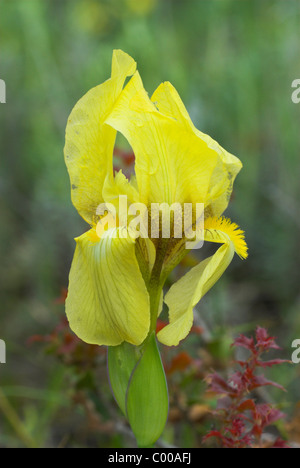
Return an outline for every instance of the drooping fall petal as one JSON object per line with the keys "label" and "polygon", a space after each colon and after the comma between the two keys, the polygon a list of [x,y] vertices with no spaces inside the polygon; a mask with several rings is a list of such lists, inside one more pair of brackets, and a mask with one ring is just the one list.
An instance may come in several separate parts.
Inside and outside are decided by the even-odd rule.
{"label": "drooping fall petal", "polygon": [[102,345],[117,345],[125,341],[135,345],[141,344],[148,334],[150,323],[150,315],[149,296],[135,256],[135,242],[130,237],[124,238],[116,237],[120,228],[108,230],[97,242],[97,236],[90,231],[76,239],[77,244],[69,278],[69,291],[66,303],[66,312],[72,330],[83,340],[88,343]]}
{"label": "drooping fall petal", "polygon": [[165,302],[169,308],[169,324],[157,334],[159,341],[168,346],[176,346],[181,340],[187,336],[193,324],[193,310],[196,305],[207,292],[220,278],[231,262],[235,252],[244,258],[247,256],[247,248],[244,239],[243,232],[237,229],[237,225],[231,223],[223,218],[216,220],[207,220],[205,223],[204,240],[223,244],[214,255],[206,259],[193,268],[171,287],[165,298]]}
{"label": "drooping fall petal", "polygon": [[223,244],[214,255],[203,261],[193,268],[184,276],[172,286],[166,296],[165,301],[169,308],[169,324],[158,333],[158,340],[164,344],[170,346],[177,346],[181,340],[187,336],[190,331],[193,324],[193,310],[195,306],[205,294],[217,281],[231,262],[234,254],[234,250],[231,244]]}

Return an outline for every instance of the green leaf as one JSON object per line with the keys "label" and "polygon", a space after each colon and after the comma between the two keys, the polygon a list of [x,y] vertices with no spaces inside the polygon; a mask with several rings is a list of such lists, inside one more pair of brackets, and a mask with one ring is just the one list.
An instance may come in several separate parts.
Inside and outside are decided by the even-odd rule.
{"label": "green leaf", "polygon": [[145,345],[142,356],[136,366],[132,373],[126,395],[126,404],[127,416],[133,432],[137,440],[139,447],[145,447],[153,445],[160,436],[166,423],[168,414],[168,392],[166,379],[159,352],[156,340],[155,333],[153,333]]}
{"label": "green leaf", "polygon": [[126,417],[125,398],[129,381],[133,370],[141,356],[141,349],[126,342],[125,342],[118,346],[108,347],[108,368],[110,384],[115,398],[120,408]]}

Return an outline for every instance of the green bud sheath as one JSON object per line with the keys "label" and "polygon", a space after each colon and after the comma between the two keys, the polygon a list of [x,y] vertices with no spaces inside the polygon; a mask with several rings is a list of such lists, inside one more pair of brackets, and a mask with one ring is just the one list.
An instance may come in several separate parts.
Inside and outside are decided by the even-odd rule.
{"label": "green bud sheath", "polygon": [[111,386],[115,397],[121,409],[126,415],[137,441],[139,447],[148,447],[153,445],[160,436],[166,424],[168,413],[168,392],[166,379],[157,344],[155,333],[151,333],[142,349],[128,344],[123,344],[117,347],[110,347],[108,353],[108,367]]}

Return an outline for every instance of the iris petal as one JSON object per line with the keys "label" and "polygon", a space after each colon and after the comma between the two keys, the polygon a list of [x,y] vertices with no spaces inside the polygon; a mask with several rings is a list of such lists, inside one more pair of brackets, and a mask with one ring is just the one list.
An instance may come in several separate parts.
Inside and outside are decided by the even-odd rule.
{"label": "iris petal", "polygon": [[211,177],[218,162],[218,153],[213,149],[188,126],[174,117],[159,112],[144,90],[139,74],[135,73],[118,100],[106,122],[125,136],[131,145],[135,154],[135,171],[140,197],[140,201],[148,205],[152,203],[204,203],[207,198]]}
{"label": "iris petal", "polygon": [[214,140],[208,135],[196,129],[182,101],[175,88],[169,82],[165,82],[158,87],[151,98],[160,112],[167,116],[174,118],[186,127],[187,131],[191,131],[219,156],[217,163],[211,176],[206,204],[208,207],[211,216],[220,216],[227,207],[229,202],[234,180],[242,167],[241,161],[236,157],[228,152],[223,148]]}
{"label": "iris petal", "polygon": [[149,296],[135,256],[135,242],[130,237],[124,238],[117,238],[119,228],[108,230],[103,237],[96,242],[95,236],[90,236],[88,232],[76,239],[77,244],[69,278],[69,290],[66,305],[66,313],[72,330],[85,342],[101,345],[117,345],[125,341],[137,345],[141,344],[148,334],[150,323],[150,315]]}
{"label": "iris petal", "polygon": [[223,244],[214,255],[206,259],[193,268],[173,285],[170,289],[165,298],[165,302],[169,308],[169,324],[159,332],[157,336],[159,341],[168,346],[175,346],[188,335],[193,323],[193,310],[196,305],[218,280],[222,275],[232,261],[235,251],[245,259],[247,255],[247,247],[243,236],[243,232],[239,230],[236,224],[232,224],[223,218],[219,220],[211,220],[205,224],[204,239],[209,241]]}
{"label": "iris petal", "polygon": [[112,109],[121,92],[126,77],[132,75],[136,68],[136,63],[130,56],[119,50],[114,50],[112,65],[112,75],[109,80],[87,92],[77,103],[71,113],[66,127],[65,160],[70,176],[72,201],[81,216],[91,225],[94,221],[97,206],[103,202],[102,191],[105,177],[113,178],[113,169],[112,160],[116,131],[104,123],[107,116]]}

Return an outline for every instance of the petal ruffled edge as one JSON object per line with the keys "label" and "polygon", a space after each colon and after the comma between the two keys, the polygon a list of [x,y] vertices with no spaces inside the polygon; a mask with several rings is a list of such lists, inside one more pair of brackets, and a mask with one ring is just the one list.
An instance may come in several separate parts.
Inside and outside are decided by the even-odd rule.
{"label": "petal ruffled edge", "polygon": [[217,154],[219,158],[211,177],[206,204],[211,215],[214,216],[220,216],[224,211],[228,205],[232,190],[234,181],[242,166],[241,161],[235,156],[230,153],[220,146],[220,144],[208,135],[198,130],[194,125],[178,93],[171,83],[165,82],[160,84],[153,94],[151,99],[155,104],[159,111],[166,116],[174,118],[191,131],[206,144],[208,148],[212,150]]}
{"label": "petal ruffled edge", "polygon": [[136,62],[127,54],[120,50],[114,50],[112,61],[112,71],[111,78],[98,86],[88,91],[77,103],[70,114],[66,128],[64,155],[70,178],[72,202],[79,213],[89,224],[93,224],[96,217],[96,208],[103,200],[102,190],[106,176],[113,180],[113,165],[112,160],[116,131],[105,124],[105,119],[115,104],[122,90],[126,77],[133,75],[136,69]]}
{"label": "petal ruffled edge", "polygon": [[140,75],[136,72],[124,90],[112,112],[108,116],[106,123],[122,133],[131,145],[135,155],[135,170],[137,183],[140,196],[140,201],[146,204],[155,203],[204,203],[207,198],[211,178],[218,161],[218,155],[215,150],[209,147],[206,142],[195,133],[192,128],[172,116],[160,112],[149,98],[143,87]]}

